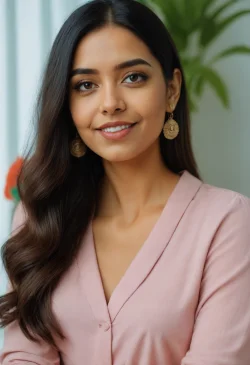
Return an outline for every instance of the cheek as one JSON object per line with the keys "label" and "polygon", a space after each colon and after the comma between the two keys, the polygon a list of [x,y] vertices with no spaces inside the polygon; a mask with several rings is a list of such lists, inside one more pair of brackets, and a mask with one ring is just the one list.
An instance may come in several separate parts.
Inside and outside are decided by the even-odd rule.
{"label": "cheek", "polygon": [[84,128],[89,126],[91,122],[91,115],[92,115],[91,111],[91,107],[90,103],[87,103],[80,98],[70,100],[70,110],[73,121],[76,127],[80,129]]}
{"label": "cheek", "polygon": [[165,90],[160,88],[159,89],[155,89],[150,91],[147,95],[143,103],[141,104],[143,109],[142,110],[144,116],[147,121],[148,121],[147,126],[152,127],[156,127],[157,125],[157,129],[163,127],[166,111],[166,103]]}

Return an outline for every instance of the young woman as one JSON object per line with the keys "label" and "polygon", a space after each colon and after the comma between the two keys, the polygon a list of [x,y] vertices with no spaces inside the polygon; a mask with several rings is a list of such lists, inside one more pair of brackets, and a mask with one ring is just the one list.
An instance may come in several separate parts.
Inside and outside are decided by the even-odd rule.
{"label": "young woman", "polygon": [[39,100],[37,138],[33,154],[27,157],[19,181],[22,204],[18,207],[14,218],[12,235],[3,248],[2,254],[10,285],[8,293],[0,298],[0,319],[5,331],[5,339],[1,357],[1,364],[75,365],[250,365],[250,200],[240,194],[211,186],[202,182],[198,173],[191,146],[187,94],[181,66],[173,41],[161,21],[148,8],[133,0],[95,0],[76,10],[66,21],[55,40],[49,59]]}

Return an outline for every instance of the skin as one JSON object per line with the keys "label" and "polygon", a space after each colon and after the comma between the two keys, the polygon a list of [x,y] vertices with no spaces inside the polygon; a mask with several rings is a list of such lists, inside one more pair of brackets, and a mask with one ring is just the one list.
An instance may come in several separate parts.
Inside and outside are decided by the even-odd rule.
{"label": "skin", "polygon": [[[162,160],[159,147],[159,137],[164,124],[165,113],[173,111],[178,101],[180,95],[182,78],[179,69],[174,70],[173,79],[166,85],[161,67],[158,61],[151,53],[147,46],[129,30],[115,25],[108,25],[101,29],[94,31],[81,40],[77,48],[73,61],[73,70],[80,68],[91,68],[97,70],[97,74],[77,74],[72,77],[70,83],[70,109],[74,123],[79,134],[86,145],[102,158],[106,175],[104,180],[98,208],[95,216],[117,226],[120,230],[131,227],[147,216],[153,216],[156,221],[171,193],[179,180],[179,176],[167,169]],[[138,123],[124,139],[116,141],[106,140],[96,129],[105,123],[114,121],[126,121]],[[118,70],[114,67],[125,61],[141,58],[151,65],[137,65]],[[147,75],[149,79],[145,80],[139,75],[129,76],[138,72]],[[81,82],[80,90],[75,88]]]}

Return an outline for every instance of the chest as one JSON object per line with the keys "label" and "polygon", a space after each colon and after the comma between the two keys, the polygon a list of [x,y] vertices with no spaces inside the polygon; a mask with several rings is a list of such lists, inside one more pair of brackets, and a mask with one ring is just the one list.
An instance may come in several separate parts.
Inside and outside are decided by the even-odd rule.
{"label": "chest", "polygon": [[129,267],[135,258],[143,248],[144,244],[149,237],[159,216],[160,212],[158,211],[153,214],[147,215],[135,224],[129,227],[122,227],[116,224],[109,223],[101,220],[95,220],[93,223],[93,231],[95,250],[100,274],[107,303],[109,301],[111,296],[116,287],[129,268]]}
{"label": "chest", "polygon": [[[136,335],[140,341],[144,338],[146,342],[150,339],[157,344],[164,342],[164,348],[176,348],[176,343],[181,354],[179,358],[186,352],[193,329],[195,312],[200,288],[200,278],[203,265],[195,254],[197,247],[193,247],[192,251],[188,245],[189,240],[182,233],[165,242],[165,237],[155,231],[153,236],[149,231],[150,239],[135,248],[135,243],[127,240],[130,236],[129,229],[115,245],[113,239],[117,235],[110,229],[99,231],[100,236],[94,254],[93,243],[89,235],[78,259],[78,264],[73,266],[57,290],[54,302],[54,310],[67,337],[76,339],[79,343],[79,348],[82,352],[82,339],[84,335],[89,342],[86,351],[93,347],[93,333],[102,341],[112,333],[114,353]],[[100,275],[102,278],[107,305],[101,289]],[[164,244],[159,250],[160,238]],[[154,256],[152,252],[160,250],[159,254]],[[97,256],[99,260],[99,267],[95,264]],[[98,239],[98,233],[96,229],[94,234]],[[125,279],[118,285],[123,275]],[[110,299],[114,290],[116,291],[115,295]],[[127,267],[133,260],[131,267]],[[102,274],[97,276],[98,270]],[[103,323],[108,327],[102,327]],[[161,363],[169,363],[167,360]],[[191,241],[195,242],[193,236]],[[198,241],[196,246],[200,246]]]}

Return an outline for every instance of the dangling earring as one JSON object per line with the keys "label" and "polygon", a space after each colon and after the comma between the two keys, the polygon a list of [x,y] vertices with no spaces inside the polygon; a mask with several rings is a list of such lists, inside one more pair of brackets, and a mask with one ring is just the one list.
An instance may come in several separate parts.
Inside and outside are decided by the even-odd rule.
{"label": "dangling earring", "polygon": [[[178,136],[179,132],[179,126],[177,122],[173,119],[174,115],[173,112],[171,112],[168,119],[164,125],[163,130],[164,137],[169,140],[173,140],[174,139]],[[174,110],[174,106],[172,105],[171,104],[171,109]]]}
{"label": "dangling earring", "polygon": [[71,142],[70,149],[71,154],[75,157],[79,158],[85,155],[87,150],[86,146],[78,134],[77,134],[75,139]]}

